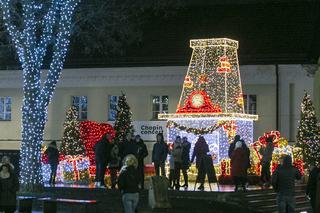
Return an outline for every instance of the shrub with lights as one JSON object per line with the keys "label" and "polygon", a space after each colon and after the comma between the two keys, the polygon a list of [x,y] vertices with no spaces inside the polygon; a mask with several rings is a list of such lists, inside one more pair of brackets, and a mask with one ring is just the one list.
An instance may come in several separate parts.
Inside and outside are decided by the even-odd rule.
{"label": "shrub with lights", "polygon": [[[9,34],[16,49],[20,64],[22,68],[23,84],[22,128],[22,136],[20,156],[20,191],[41,191],[43,187],[41,156],[41,149],[43,138],[45,125],[47,118],[48,106],[53,96],[58,81],[60,77],[68,47],[70,40],[71,20],[75,9],[80,0],[52,0],[48,1],[16,0],[1,0],[0,5],[5,26]],[[50,53],[50,60],[47,73],[43,73],[43,62],[47,53]],[[40,78],[44,76],[45,74],[47,78]]]}
{"label": "shrub with lights", "polygon": [[[246,114],[244,111],[244,104],[237,53],[238,42],[234,40],[223,38],[216,39],[202,39],[190,41],[190,46],[193,50],[187,73],[184,80],[183,87],[179,103],[177,107],[176,113],[168,114],[159,114],[158,118],[167,120],[167,140],[172,143],[177,136],[186,136],[191,143],[191,150],[192,150],[200,134],[205,137],[213,156],[213,161],[215,165],[217,174],[227,175],[230,174],[230,161],[228,157],[228,148],[235,135],[239,135],[249,144],[253,144],[253,121],[258,119],[257,115]],[[196,173],[195,168],[191,167],[190,172]]]}
{"label": "shrub with lights", "polygon": [[64,124],[64,131],[61,146],[61,150],[60,150],[62,161],[59,163],[62,164],[63,170],[63,177],[65,184],[66,182],[89,183],[89,159],[86,155],[85,147],[83,141],[80,137],[80,123],[77,118],[78,118],[77,111],[75,107],[71,107],[67,112],[66,117]]}
{"label": "shrub with lights", "polygon": [[284,155],[289,155],[292,157],[292,161],[295,167],[297,167],[301,173],[302,174],[304,174],[303,166],[304,166],[302,154],[302,149],[296,146],[292,146],[288,144],[288,142],[285,138],[281,136],[279,131],[272,131],[264,134],[263,136],[259,137],[258,141],[254,142],[251,147],[251,150],[253,150],[252,159],[252,166],[250,169],[250,173],[260,175],[261,171],[261,167],[260,162],[262,157],[259,152],[259,150],[267,144],[266,139],[270,137],[274,138],[273,139],[274,150],[273,152],[271,166],[271,170],[272,174],[275,169],[276,169]]}
{"label": "shrub with lights", "polygon": [[305,162],[308,167],[313,163],[320,164],[320,129],[317,125],[317,119],[315,114],[315,110],[309,94],[305,93],[304,97],[301,104],[301,118],[299,124],[297,135],[297,146],[302,148],[303,157]]}
{"label": "shrub with lights", "polygon": [[90,166],[89,167],[90,172],[90,176],[94,176],[95,174],[95,169],[94,150],[94,146],[101,138],[105,133],[109,133],[111,135],[111,139],[115,137],[115,131],[111,125],[106,123],[99,123],[91,121],[84,121],[80,122],[80,137],[83,142],[84,142],[86,153],[86,155],[89,159]]}

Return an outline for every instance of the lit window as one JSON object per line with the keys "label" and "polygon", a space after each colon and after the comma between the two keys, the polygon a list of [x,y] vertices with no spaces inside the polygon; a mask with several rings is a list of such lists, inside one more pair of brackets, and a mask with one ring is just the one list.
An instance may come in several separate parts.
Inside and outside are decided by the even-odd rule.
{"label": "lit window", "polygon": [[11,119],[11,106],[12,102],[11,97],[0,97],[0,120],[3,121],[10,121]]}
{"label": "lit window", "polygon": [[245,113],[250,114],[257,114],[257,96],[255,95],[243,95],[244,101],[244,107]]}
{"label": "lit window", "polygon": [[110,95],[108,99],[109,99],[109,100],[108,104],[109,102],[108,115],[108,120],[111,121],[115,121],[117,112],[117,107],[119,99],[119,96],[116,96]]}
{"label": "lit window", "polygon": [[72,96],[72,107],[73,105],[76,109],[78,113],[78,119],[81,120],[87,120],[88,103],[87,96]]}
{"label": "lit window", "polygon": [[169,100],[168,96],[152,96],[152,119],[158,119],[158,114],[161,113],[168,113],[168,104]]}

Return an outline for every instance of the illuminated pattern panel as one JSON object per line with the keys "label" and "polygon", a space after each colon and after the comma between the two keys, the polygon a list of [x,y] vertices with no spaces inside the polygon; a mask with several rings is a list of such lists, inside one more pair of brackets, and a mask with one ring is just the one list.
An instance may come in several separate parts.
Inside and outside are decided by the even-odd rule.
{"label": "illuminated pattern panel", "polygon": [[[209,146],[210,152],[214,153],[218,157],[214,161],[215,164],[228,157],[229,142],[230,142],[232,138],[228,137],[227,131],[222,127],[218,128],[218,129],[211,133],[203,135],[207,142]],[[249,145],[253,143],[253,120],[236,120],[234,121],[236,128],[234,134],[240,135],[243,140]],[[183,126],[195,128],[199,129],[215,125],[221,120],[216,118],[196,119],[192,119],[179,119],[171,120]],[[194,146],[199,136],[173,127],[168,127],[167,133],[167,138],[168,142],[173,142],[177,136],[186,137],[191,144],[191,148],[190,157],[191,157],[193,152]]]}

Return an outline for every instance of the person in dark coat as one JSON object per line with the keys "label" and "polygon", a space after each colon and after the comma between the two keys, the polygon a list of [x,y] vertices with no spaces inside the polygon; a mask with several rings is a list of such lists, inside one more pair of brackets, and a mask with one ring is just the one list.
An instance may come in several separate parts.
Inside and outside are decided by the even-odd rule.
{"label": "person in dark coat", "polygon": [[139,175],[139,182],[141,189],[144,189],[144,178],[145,180],[144,171],[144,158],[148,156],[148,151],[146,146],[144,142],[141,138],[140,135],[136,135],[135,138],[136,143],[137,147],[137,151],[136,155],[138,162],[138,167],[137,167]]}
{"label": "person in dark coat", "polygon": [[261,171],[261,181],[263,185],[269,187],[270,185],[271,174],[270,171],[270,166],[272,159],[273,149],[274,151],[273,139],[272,137],[268,137],[266,140],[267,143],[265,147],[262,147],[259,151],[262,156],[261,163],[262,168]]}
{"label": "person in dark coat", "polygon": [[126,156],[124,160],[124,165],[121,169],[118,182],[118,186],[120,191],[122,195],[122,201],[124,208],[124,212],[127,213],[133,213],[137,211],[137,207],[139,200],[139,177],[137,169],[138,163],[136,158],[134,155],[130,154],[131,155]]}
{"label": "person in dark coat", "polygon": [[182,167],[182,144],[181,137],[179,136],[177,136],[175,141],[173,145],[172,156],[173,156],[174,164],[174,186],[176,190],[179,190],[180,188],[180,174]]}
{"label": "person in dark coat", "polygon": [[317,192],[317,178],[320,178],[320,165],[316,166],[313,165],[310,169],[311,170],[310,172],[308,181],[306,191],[307,196],[311,197],[310,198],[310,202],[314,213],[316,212],[316,201],[317,199],[320,200],[320,196],[318,199],[316,194]]}
{"label": "person in dark coat", "polygon": [[246,150],[244,149],[241,141],[237,141],[235,145],[235,149],[233,151],[231,155],[231,172],[232,176],[235,186],[235,191],[238,191],[238,189],[240,185],[242,186],[244,191],[246,191],[246,187],[247,171],[247,164],[248,162]]}
{"label": "person in dark coat", "polygon": [[241,138],[240,135],[236,135],[234,138],[233,142],[231,143],[229,147],[228,154],[228,155],[231,160],[231,156],[233,152],[233,151],[235,148],[235,146],[236,142],[240,141]]}
{"label": "person in dark coat", "polygon": [[157,140],[153,147],[152,154],[152,161],[154,164],[156,176],[159,176],[160,174],[160,168],[161,170],[161,176],[166,176],[165,171],[165,162],[167,157],[168,151],[168,147],[166,143],[164,141],[163,135],[162,133],[158,133],[156,137],[156,141]]}
{"label": "person in dark coat", "polygon": [[95,185],[99,187],[99,186],[104,188],[106,187],[104,179],[104,176],[106,171],[106,167],[110,157],[110,148],[109,144],[110,136],[107,132],[106,134],[102,136],[101,140],[97,142],[94,146],[95,158],[96,166],[96,170]]}
{"label": "person in dark coat", "polygon": [[130,154],[135,155],[133,156],[137,157],[138,147],[137,143],[136,143],[135,139],[132,138],[132,134],[130,133],[129,132],[124,143],[123,144],[123,157],[125,157]]}
{"label": "person in dark coat", "polygon": [[301,175],[298,169],[293,166],[292,164],[292,160],[291,156],[287,155],[282,158],[284,159],[283,160],[282,165],[279,165],[273,174],[272,179],[272,185],[274,189],[277,193],[277,200],[278,212],[281,213],[294,213],[295,211],[295,180],[297,180],[301,179]]}
{"label": "person in dark coat", "polygon": [[113,141],[112,141],[110,145],[110,158],[108,166],[110,172],[111,184],[111,188],[114,189],[117,183],[117,171],[118,171],[120,167],[120,163],[121,159],[119,155],[119,149],[118,144]]}
{"label": "person in dark coat", "polygon": [[56,141],[52,141],[49,145],[45,152],[48,156],[48,160],[51,168],[51,172],[50,177],[49,184],[55,184],[56,175],[57,171],[57,169],[59,162],[59,150],[58,152]]}
{"label": "person in dark coat", "polygon": [[19,182],[17,177],[12,170],[9,164],[2,164],[0,168],[0,205],[2,210],[6,213],[14,213],[16,209],[16,193],[19,189]]}
{"label": "person in dark coat", "polygon": [[198,169],[198,173],[197,182],[201,183],[199,184],[201,185],[197,188],[200,190],[204,190],[204,182],[206,174],[205,166],[204,163],[209,152],[209,147],[205,140],[203,136],[199,136],[198,140],[195,145],[192,156],[191,162],[195,161],[194,160],[195,157],[196,159],[196,168]]}
{"label": "person in dark coat", "polygon": [[183,137],[182,140],[182,171],[184,178],[184,185],[181,186],[187,188],[188,188],[188,175],[187,173],[190,166],[190,154],[191,144],[188,140],[187,137]]}

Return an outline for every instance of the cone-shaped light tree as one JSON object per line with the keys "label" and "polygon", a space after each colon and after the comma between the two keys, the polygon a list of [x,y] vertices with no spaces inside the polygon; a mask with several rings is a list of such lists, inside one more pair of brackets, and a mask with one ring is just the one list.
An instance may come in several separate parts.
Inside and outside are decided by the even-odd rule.
{"label": "cone-shaped light tree", "polygon": [[[41,191],[43,188],[43,184],[41,168],[41,147],[45,125],[47,118],[47,110],[54,93],[56,85],[60,77],[70,39],[70,34],[71,22],[74,10],[80,0],[49,0],[45,1],[25,0],[1,0],[0,5],[6,28],[15,46],[22,69],[23,81],[22,131],[22,136],[20,160],[20,189],[23,191]],[[53,50],[49,53],[51,59],[46,76],[42,82],[41,78],[43,61],[48,49]]]}
{"label": "cone-shaped light tree", "polygon": [[80,155],[85,156],[85,150],[84,145],[80,137],[80,123],[77,118],[77,112],[75,107],[71,107],[67,112],[66,119],[63,126],[64,130],[61,147],[61,153],[64,155]]}
{"label": "cone-shaped light tree", "polygon": [[132,112],[130,111],[130,107],[127,102],[126,97],[126,96],[123,92],[122,94],[119,98],[115,123],[114,128],[116,132],[115,140],[118,142],[122,142],[124,141],[127,134],[129,133],[133,133],[134,131],[132,123]]}
{"label": "cone-shaped light tree", "polygon": [[301,104],[301,119],[299,123],[298,131],[297,136],[297,146],[301,147],[303,151],[304,162],[305,162],[307,166],[313,163],[320,163],[320,130],[317,124],[317,119],[315,113],[315,109],[312,102],[309,94],[305,93],[303,100]]}

